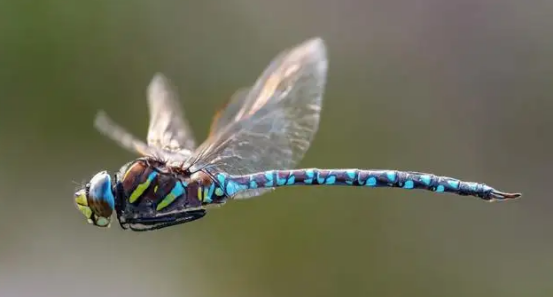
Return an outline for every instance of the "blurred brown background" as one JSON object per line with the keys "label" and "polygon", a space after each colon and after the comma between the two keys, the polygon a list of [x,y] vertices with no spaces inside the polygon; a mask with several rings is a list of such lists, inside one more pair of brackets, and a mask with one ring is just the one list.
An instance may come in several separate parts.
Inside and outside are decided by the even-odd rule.
{"label": "blurred brown background", "polygon": [[[0,3],[0,295],[479,295],[552,295],[552,67],[552,1],[545,1],[317,0],[307,1],[6,1]],[[321,36],[328,44],[330,67],[320,130],[301,167],[384,168],[423,171],[486,183],[503,190],[524,192],[522,200],[491,205],[476,199],[418,191],[348,188],[288,188],[255,199],[227,204],[198,222],[150,233],[123,232],[117,224],[107,231],[88,225],[72,203],[75,182],[83,182],[102,169],[116,170],[134,156],[93,130],[92,121],[97,109],[103,109],[138,136],[145,137],[148,122],[144,89],[155,72],[160,70],[174,81],[199,140],[205,137],[214,111],[239,87],[250,85],[278,52],[313,36]]]}

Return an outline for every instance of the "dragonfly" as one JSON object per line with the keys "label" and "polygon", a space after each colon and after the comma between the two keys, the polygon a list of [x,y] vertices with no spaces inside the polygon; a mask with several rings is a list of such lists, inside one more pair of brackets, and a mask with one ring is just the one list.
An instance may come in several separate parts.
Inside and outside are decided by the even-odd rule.
{"label": "dragonfly", "polygon": [[328,67],[327,48],[322,38],[312,38],[283,51],[275,57],[252,86],[240,89],[233,94],[225,107],[214,116],[208,137],[198,147],[174,86],[162,73],[155,74],[146,91],[150,119],[146,142],[137,138],[111,119],[104,110],[97,113],[94,125],[100,132],[137,156],[135,160],[125,164],[112,176],[106,171],[99,172],[74,194],[74,203],[90,224],[100,227],[110,227],[114,212],[122,229],[137,231],[156,230],[201,219],[206,215],[210,206],[219,206],[232,199],[243,199],[261,196],[280,187],[297,186],[332,186],[389,187],[407,189],[420,189],[436,192],[478,197],[486,201],[503,201],[520,197],[520,193],[502,192],[482,183],[462,181],[458,179],[421,172],[390,170],[295,168],[308,149],[318,129]]}

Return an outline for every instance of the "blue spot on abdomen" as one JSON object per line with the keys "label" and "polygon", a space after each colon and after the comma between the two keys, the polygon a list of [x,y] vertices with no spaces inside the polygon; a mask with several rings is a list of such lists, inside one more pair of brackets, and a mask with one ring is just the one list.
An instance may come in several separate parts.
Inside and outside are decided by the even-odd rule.
{"label": "blue spot on abdomen", "polygon": [[346,173],[349,178],[353,180],[354,179],[356,174],[355,170],[347,170]]}
{"label": "blue spot on abdomen", "polygon": [[235,194],[237,191],[235,184],[235,182],[231,181],[230,180],[226,187],[226,189],[227,195],[231,196]]}
{"label": "blue spot on abdomen", "polygon": [[287,185],[293,185],[295,182],[295,178],[294,174],[291,174],[287,181]]}
{"label": "blue spot on abdomen", "polygon": [[274,171],[268,171],[264,174],[266,179],[267,180],[265,184],[266,187],[270,187],[274,185],[273,178]]}
{"label": "blue spot on abdomen", "polygon": [[276,179],[277,181],[277,185],[281,186],[285,184],[287,181],[287,179],[285,178],[280,178],[278,174],[275,176],[277,176]]}
{"label": "blue spot on abdomen", "polygon": [[313,182],[314,170],[312,169],[307,169],[309,170],[305,170],[305,172],[307,179],[304,180],[304,183],[308,185],[313,184]]}
{"label": "blue spot on abdomen", "polygon": [[421,175],[420,178],[422,183],[423,183],[427,186],[429,186],[431,182],[431,177],[428,175]]}
{"label": "blue spot on abdomen", "polygon": [[334,176],[330,176],[326,179],[325,184],[330,185],[331,185],[335,184],[336,180],[336,177]]}
{"label": "blue spot on abdomen", "polygon": [[348,178],[348,180],[346,180],[346,182],[348,185],[352,185],[356,176],[356,171],[354,170],[348,170],[347,169],[346,174]]}
{"label": "blue spot on abdomen", "polygon": [[451,187],[457,190],[458,188],[459,190],[460,181],[454,180],[449,180],[447,181],[450,186]]}
{"label": "blue spot on abdomen", "polygon": [[397,176],[395,171],[388,171],[386,174],[387,177],[390,182],[394,182],[395,181]]}
{"label": "blue spot on abdomen", "polygon": [[412,189],[414,186],[414,182],[411,180],[407,180],[409,181],[406,181],[403,187],[403,188],[408,189]]}
{"label": "blue spot on abdomen", "polygon": [[366,182],[366,186],[368,186],[372,187],[377,185],[377,179],[374,177],[369,177]]}

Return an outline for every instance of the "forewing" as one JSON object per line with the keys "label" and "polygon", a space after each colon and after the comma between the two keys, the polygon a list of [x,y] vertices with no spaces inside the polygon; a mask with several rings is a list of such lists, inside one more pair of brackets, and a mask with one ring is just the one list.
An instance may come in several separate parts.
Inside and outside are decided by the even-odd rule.
{"label": "forewing", "polygon": [[150,147],[146,144],[128,132],[122,127],[111,119],[109,117],[104,111],[99,111],[96,116],[94,121],[94,125],[97,130],[117,143],[124,148],[130,151],[138,154],[144,156],[156,156],[157,154],[156,150]]}
{"label": "forewing", "polygon": [[245,102],[251,89],[249,88],[241,88],[234,93],[226,104],[221,110],[217,112],[213,119],[211,124],[209,138],[219,133],[231,123],[235,121],[235,118],[240,110],[245,104]]}
{"label": "forewing", "polygon": [[178,97],[170,81],[162,74],[158,73],[153,78],[147,90],[147,99],[150,115],[150,120],[147,141],[148,145],[162,149],[175,152],[179,152],[185,155],[190,155],[196,147],[195,140],[190,126],[184,117],[185,115],[179,102]]}
{"label": "forewing", "polygon": [[[217,129],[207,141],[199,147],[191,163],[191,170],[205,169],[211,172],[223,171],[232,174],[244,174],[275,169],[287,169],[296,165],[307,150],[318,128],[323,93],[326,80],[327,62],[325,45],[321,39],[312,39],[280,54],[269,65],[248,93],[243,93],[234,100],[241,103],[240,107],[230,104],[217,121]],[[239,194],[238,197],[248,197],[260,194],[268,190],[251,190]]]}

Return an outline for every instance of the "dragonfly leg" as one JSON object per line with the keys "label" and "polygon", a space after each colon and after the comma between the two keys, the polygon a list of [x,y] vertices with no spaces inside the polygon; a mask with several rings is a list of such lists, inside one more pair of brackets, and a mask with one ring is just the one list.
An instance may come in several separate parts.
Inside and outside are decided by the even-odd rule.
{"label": "dragonfly leg", "polygon": [[120,220],[120,224],[123,229],[130,229],[134,231],[147,231],[156,230],[167,227],[180,224],[188,223],[202,218],[207,214],[206,210],[202,209],[192,210],[181,213],[149,218],[144,218],[124,220]]}

